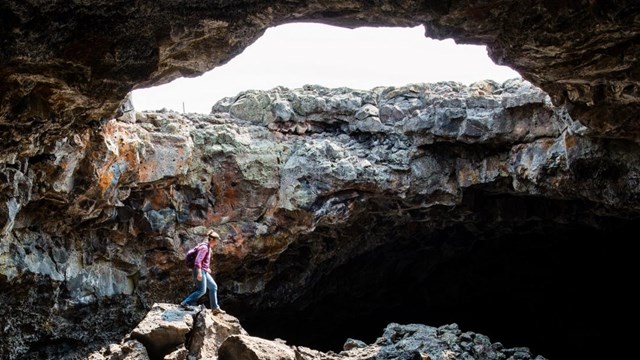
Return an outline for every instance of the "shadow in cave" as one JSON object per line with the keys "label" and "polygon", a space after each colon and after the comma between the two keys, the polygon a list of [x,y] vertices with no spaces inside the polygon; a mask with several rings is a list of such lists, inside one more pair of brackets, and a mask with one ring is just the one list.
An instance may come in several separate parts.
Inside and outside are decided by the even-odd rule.
{"label": "shadow in cave", "polygon": [[340,352],[347,337],[372,343],[382,334],[385,326],[392,322],[403,324],[418,323],[434,326],[457,323],[463,332],[470,331],[489,336],[492,342],[500,342],[506,347],[529,347],[534,355],[542,355],[548,358],[593,358],[610,355],[611,347],[592,344],[615,344],[619,336],[614,329],[632,310],[631,279],[631,242],[626,234],[635,232],[637,220],[607,219],[600,228],[543,222],[521,228],[501,229],[499,234],[485,234],[479,239],[462,228],[451,228],[437,234],[439,246],[417,239],[389,244],[363,255],[327,274],[311,291],[285,308],[271,309],[249,318],[241,318],[243,326],[254,336],[286,339],[289,344],[306,346],[318,350]]}

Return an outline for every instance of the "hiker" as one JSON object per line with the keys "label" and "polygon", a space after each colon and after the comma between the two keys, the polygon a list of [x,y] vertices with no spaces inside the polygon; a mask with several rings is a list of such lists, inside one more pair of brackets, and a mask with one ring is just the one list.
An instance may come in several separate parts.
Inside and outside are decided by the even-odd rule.
{"label": "hiker", "polygon": [[211,230],[206,233],[207,238],[207,242],[202,242],[197,245],[197,255],[193,265],[193,275],[196,286],[196,290],[192,293],[180,303],[181,307],[188,310],[194,310],[198,300],[205,294],[208,287],[209,291],[210,306],[214,315],[225,312],[219,307],[217,296],[217,285],[212,276],[210,267],[211,253],[211,248],[215,247],[220,237],[217,232]]}

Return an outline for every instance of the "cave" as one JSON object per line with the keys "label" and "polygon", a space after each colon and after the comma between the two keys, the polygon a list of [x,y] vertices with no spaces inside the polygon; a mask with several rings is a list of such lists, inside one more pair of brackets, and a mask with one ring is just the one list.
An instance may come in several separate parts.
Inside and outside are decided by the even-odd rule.
{"label": "cave", "polygon": [[[529,1],[516,3],[392,1],[139,1],[131,3],[92,0],[77,2],[4,1],[0,6],[0,301],[0,358],[9,360],[39,358],[85,359],[89,352],[118,343],[158,303],[177,304],[192,288],[182,254],[213,227],[226,241],[214,250],[220,301],[252,334],[337,353],[347,337],[372,343],[388,323],[458,324],[463,331],[482,333],[507,347],[528,347],[545,358],[607,358],[630,347],[629,332],[618,328],[634,315],[632,237],[640,216],[639,36],[640,5],[635,1]],[[450,82],[359,90],[308,85],[298,89],[248,90],[216,102],[208,115],[134,111],[129,99],[130,91],[199,75],[230,60],[271,27],[290,22],[316,22],[350,28],[362,26],[424,26],[425,36],[484,46],[495,63],[516,69],[523,79],[498,83],[488,80],[468,85]]]}
{"label": "cave", "polygon": [[[299,289],[299,297],[282,305],[252,309],[231,307],[250,333],[269,339],[280,338],[292,343],[326,351],[340,352],[346,339],[353,338],[372,344],[388,323],[420,323],[435,326],[456,323],[463,329],[473,329],[508,347],[525,346],[548,359],[608,357],[612,352],[612,348],[592,345],[598,343],[615,343],[620,336],[611,329],[632,310],[631,293],[626,285],[632,281],[632,245],[628,238],[638,222],[637,215],[627,218],[603,216],[592,213],[590,204],[473,191],[464,195],[471,199],[480,221],[447,226],[434,232],[421,233],[416,223],[366,232],[361,228],[342,230],[332,247],[354,238],[385,235],[379,246],[361,254],[329,272],[310,275],[318,278],[309,289]],[[297,263],[314,251],[311,244],[326,240],[314,238],[286,250],[283,276],[288,282],[306,265]],[[361,222],[371,221],[371,216],[364,213]]]}

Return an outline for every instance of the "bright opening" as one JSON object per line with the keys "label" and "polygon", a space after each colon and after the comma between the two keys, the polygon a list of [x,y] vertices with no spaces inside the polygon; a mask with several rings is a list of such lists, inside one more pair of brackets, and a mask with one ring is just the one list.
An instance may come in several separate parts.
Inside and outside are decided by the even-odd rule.
{"label": "bright opening", "polygon": [[490,79],[499,82],[521,76],[508,67],[495,65],[488,56],[484,46],[458,45],[452,40],[439,41],[424,37],[424,27],[404,28],[368,28],[349,29],[313,23],[296,23],[269,28],[262,37],[229,62],[197,78],[182,78],[161,86],[133,91],[132,100],[136,111],[164,109],[180,112],[209,114],[214,103],[223,98],[234,96],[245,90],[268,90],[280,85],[291,89],[313,84],[328,87],[345,87],[363,90],[368,90],[378,86],[402,86],[412,83],[447,81],[456,81],[467,85],[477,81]]}

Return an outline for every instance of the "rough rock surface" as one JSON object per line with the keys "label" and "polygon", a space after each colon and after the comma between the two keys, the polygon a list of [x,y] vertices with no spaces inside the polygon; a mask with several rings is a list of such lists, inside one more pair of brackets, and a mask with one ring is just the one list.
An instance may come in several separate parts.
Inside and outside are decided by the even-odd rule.
{"label": "rough rock surface", "polygon": [[196,76],[226,62],[258,38],[268,27],[292,21],[311,21],[348,27],[365,26],[409,26],[424,25],[428,36],[439,39],[454,38],[460,43],[485,44],[492,59],[499,64],[511,66],[527,79],[550,93],[556,104],[568,103],[573,116],[602,135],[638,139],[639,129],[636,119],[639,97],[637,67],[640,5],[634,0],[615,1],[557,1],[529,0],[517,3],[464,0],[455,2],[385,1],[238,1],[193,2],[182,0],[139,1],[134,4],[100,0],[77,2],[12,1],[0,5],[2,50],[0,61],[0,116],[3,146],[0,158],[7,159],[16,153],[23,157],[38,156],[43,146],[52,145],[70,131],[81,134],[83,128],[96,126],[93,122],[111,118],[128,92],[136,87],[162,84],[181,76]]}
{"label": "rough rock surface", "polygon": [[[363,91],[310,86],[300,89],[277,88],[267,92],[249,90],[215,104],[213,114],[136,113],[106,122],[99,131],[66,137],[40,161],[4,167],[4,175],[12,180],[14,191],[4,215],[1,267],[2,303],[0,324],[10,334],[0,346],[4,357],[35,356],[82,356],[88,347],[122,336],[157,301],[178,302],[191,291],[190,276],[182,261],[184,252],[214,226],[227,240],[215,249],[214,263],[223,306],[237,313],[260,334],[280,331],[275,326],[283,323],[292,342],[302,335],[300,315],[330,329],[335,319],[341,319],[339,333],[358,323],[356,316],[393,311],[439,323],[465,315],[486,324],[481,314],[468,312],[465,298],[488,307],[488,312],[529,310],[520,316],[540,322],[533,330],[537,333],[551,321],[560,322],[579,341],[589,341],[578,332],[573,313],[544,315],[556,302],[547,295],[555,293],[589,308],[602,297],[582,298],[586,285],[565,286],[564,277],[577,267],[588,277],[592,253],[567,261],[582,232],[621,231],[638,221],[640,156],[636,143],[589,137],[589,129],[571,118],[564,107],[554,107],[545,93],[525,81],[513,80],[500,84],[488,81],[466,86],[450,82]],[[605,274],[625,277],[620,264],[611,264],[589,281],[602,295],[609,291]],[[525,332],[532,328],[506,315],[501,326]],[[555,331],[548,331],[537,342],[554,344]],[[594,316],[589,328],[597,333],[605,321]],[[598,261],[609,263],[607,252],[599,251]],[[26,317],[13,310],[27,307],[32,315]],[[590,252],[593,243],[582,240],[580,246]],[[624,242],[615,243],[621,254],[626,254]],[[392,315],[372,318],[391,323]],[[323,343],[326,332],[313,333]],[[401,288],[379,286],[402,283]],[[382,325],[363,323],[369,329]]]}
{"label": "rough rock surface", "polygon": [[[216,250],[216,270],[224,306],[238,315],[254,335],[273,334],[302,345],[304,340],[330,347],[356,324],[365,333],[399,318],[432,324],[460,323],[512,343],[526,343],[558,358],[611,356],[611,348],[589,346],[595,342],[621,343],[609,329],[635,307],[630,287],[615,287],[611,278],[630,283],[635,270],[628,233],[635,233],[639,217],[638,26],[640,6],[636,1],[523,1],[519,2],[329,1],[63,1],[8,0],[0,3],[0,330],[0,358],[83,358],[93,348],[122,337],[141,320],[155,302],[176,302],[190,290],[189,275],[182,265],[181,254],[211,226],[232,240]],[[427,36],[485,45],[496,63],[511,66],[550,97],[528,84],[484,82],[467,87],[452,82],[367,91],[313,88],[244,93],[216,104],[212,115],[135,114],[125,97],[132,89],[167,82],[179,76],[195,76],[231,59],[271,26],[291,21],[313,21],[348,27],[425,25]],[[131,341],[122,352],[136,353],[140,345]],[[309,324],[337,333],[303,331]]]}
{"label": "rough rock surface", "polygon": [[453,38],[462,43],[486,44],[495,63],[511,66],[525,77],[551,94],[557,104],[570,103],[573,116],[603,135],[638,139],[638,127],[634,117],[638,107],[638,18],[640,7],[636,1],[573,1],[552,2],[537,0],[514,3],[501,3],[469,0],[452,2],[394,1],[237,1],[194,2],[182,0],[140,1],[133,4],[100,0],[46,3],[31,1],[5,1],[0,8],[2,16],[0,33],[4,48],[0,56],[0,113],[3,122],[2,137],[5,141],[1,158],[18,151],[23,157],[37,155],[41,146],[59,140],[70,128],[77,132],[102,118],[110,118],[128,92],[136,87],[162,84],[181,76],[195,76],[226,62],[254,41],[270,26],[296,21],[312,21],[348,27],[365,26],[425,26],[428,36],[439,39]]}
{"label": "rough rock surface", "polygon": [[[542,356],[534,356],[527,347],[506,348],[499,342],[491,342],[488,336],[472,332],[462,332],[456,323],[435,327],[419,324],[403,324],[392,323],[386,326],[382,335],[372,345],[353,339],[348,339],[339,353],[331,352],[323,352],[301,346],[289,345],[284,340],[278,339],[270,340],[251,336],[244,331],[237,318],[227,314],[213,315],[208,309],[194,313],[181,310],[177,305],[167,304],[154,304],[152,310],[138,326],[119,343],[110,344],[90,354],[87,360],[156,359],[185,359],[256,360],[353,360],[393,359],[395,360],[454,359],[501,360],[545,360]],[[208,336],[196,345],[192,342],[189,351],[185,351],[185,345],[195,333],[219,334],[215,336]],[[130,339],[138,337],[140,333],[163,335],[157,336],[149,336],[144,343],[151,356],[146,355],[145,348],[141,343]],[[183,328],[189,326],[186,340],[182,332],[166,332],[167,328]],[[208,347],[209,351],[203,351],[202,347]],[[170,348],[164,345],[171,343]]]}

